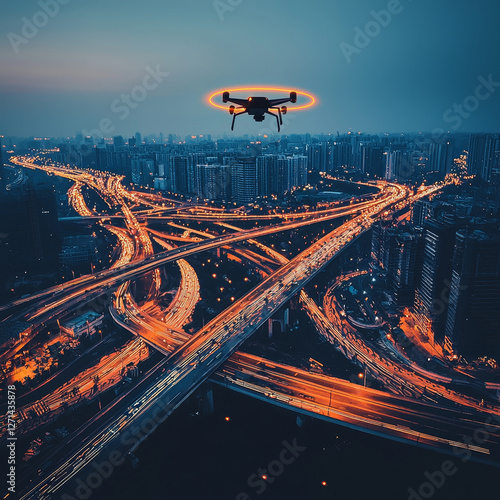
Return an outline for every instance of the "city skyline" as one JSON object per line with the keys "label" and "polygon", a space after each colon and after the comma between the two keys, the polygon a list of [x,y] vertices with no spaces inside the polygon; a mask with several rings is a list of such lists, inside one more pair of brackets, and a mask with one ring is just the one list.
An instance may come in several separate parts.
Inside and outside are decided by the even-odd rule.
{"label": "city skyline", "polygon": [[23,0],[0,7],[0,418],[4,468],[4,497],[26,500],[122,499],[288,500],[488,498],[497,491],[500,454],[500,120],[499,0],[334,0],[178,0],[85,0]]}
{"label": "city skyline", "polygon": [[[320,99],[317,106],[298,114],[289,113],[282,133],[335,133],[340,129],[371,133],[396,130],[432,131],[436,128],[458,132],[493,132],[498,126],[500,67],[492,52],[500,37],[494,23],[500,12],[500,6],[493,0],[485,2],[482,9],[473,9],[471,2],[396,1],[328,3],[317,0],[304,7],[300,2],[194,1],[172,5],[150,0],[138,7],[134,3],[92,2],[84,7],[75,2],[30,0],[5,7],[0,21],[2,73],[0,88],[0,111],[6,118],[4,135],[54,136],[97,131],[106,136],[159,133],[231,134],[228,113],[208,107],[205,96],[218,89],[261,84],[308,90]],[[242,119],[237,134],[258,134],[263,128],[274,131],[275,125],[268,119],[261,125]]]}
{"label": "city skyline", "polygon": [[[175,409],[169,420],[156,431],[153,454],[161,467],[175,459],[189,464],[190,477],[204,477],[203,461],[191,459],[193,449],[209,450],[204,440],[165,453],[157,437],[191,422],[195,427],[235,421],[236,439],[244,438],[239,411],[247,413],[253,402],[225,405],[213,383],[290,410],[281,420],[301,429],[304,416],[322,419],[335,426],[314,441],[325,450],[331,439],[358,440],[366,450],[366,439],[347,432],[338,425],[455,456],[438,466],[437,477],[455,476],[455,459],[463,455],[483,464],[476,470],[460,465],[476,487],[499,460],[498,407],[498,325],[500,205],[496,198],[499,137],[478,135],[469,138],[471,154],[456,157],[454,140],[441,144],[427,143],[415,158],[399,154],[384,167],[380,142],[362,144],[354,138],[333,143],[270,142],[262,155],[252,156],[245,140],[224,142],[219,153],[212,142],[178,144],[170,149],[162,145],[126,146],[122,140],[80,158],[82,166],[68,160],[69,148],[32,151],[8,153],[8,184],[1,196],[5,245],[1,248],[9,263],[0,306],[2,343],[0,373],[20,395],[14,430],[26,439],[18,446],[24,462],[13,468],[9,484],[22,486],[26,498],[56,498],[60,494],[135,498],[134,468],[148,479],[141,491],[163,492],[165,481],[151,478],[141,442]],[[296,498],[297,491],[326,500],[334,492],[370,487],[376,498],[384,498],[383,489],[417,500],[440,487],[417,472],[434,458],[408,451],[411,472],[380,487],[339,485],[325,455],[312,453],[300,438],[283,445],[296,457],[299,450],[313,462],[298,490],[290,476],[271,488],[289,460],[274,461],[246,479],[246,465],[235,465],[242,478],[202,487],[207,498],[220,498],[221,491],[242,498],[256,491],[286,491],[286,498]],[[213,167],[229,174],[228,195],[215,191],[213,199],[191,198],[199,188],[225,184],[226,176],[204,177]],[[67,451],[57,470],[49,469],[32,484],[23,479],[47,457],[59,460],[61,444]],[[172,490],[187,500],[199,495],[199,488],[164,475]],[[409,143],[401,137],[393,143],[401,154]],[[386,454],[392,445],[380,441],[376,455]],[[449,487],[461,492],[461,478],[452,478]],[[32,387],[46,387],[42,397],[32,397]],[[225,440],[218,434],[212,443],[216,450]],[[311,421],[303,428],[317,430],[319,423]],[[475,324],[488,333],[478,337]],[[44,427],[49,418],[59,427]],[[268,154],[279,147],[282,154]]]}

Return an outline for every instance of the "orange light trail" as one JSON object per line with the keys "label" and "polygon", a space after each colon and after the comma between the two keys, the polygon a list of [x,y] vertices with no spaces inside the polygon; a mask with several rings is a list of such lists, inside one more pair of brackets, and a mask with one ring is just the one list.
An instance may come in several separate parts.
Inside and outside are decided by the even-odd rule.
{"label": "orange light trail", "polygon": [[242,88],[222,89],[216,91],[207,97],[207,102],[211,105],[220,109],[227,111],[228,107],[214,102],[214,98],[218,96],[222,96],[223,92],[227,91],[230,92],[251,92],[255,91],[278,92],[288,93],[295,91],[298,97],[302,95],[308,98],[310,101],[303,105],[295,107],[288,107],[288,112],[305,109],[313,106],[317,100],[313,95],[304,91],[300,90],[272,87],[240,87]]}

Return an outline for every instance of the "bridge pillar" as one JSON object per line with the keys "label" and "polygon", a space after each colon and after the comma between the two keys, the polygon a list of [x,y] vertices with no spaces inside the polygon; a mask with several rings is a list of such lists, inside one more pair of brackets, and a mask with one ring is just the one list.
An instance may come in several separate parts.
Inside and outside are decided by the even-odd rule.
{"label": "bridge pillar", "polygon": [[289,308],[286,308],[283,312],[283,322],[285,327],[288,326],[290,326],[290,322],[289,320],[290,316],[290,312]]}
{"label": "bridge pillar", "polygon": [[286,330],[286,327],[290,326],[290,308],[286,308],[279,311],[272,316],[268,321],[268,332],[269,338],[272,338],[273,332],[273,327],[274,323],[279,323],[283,334]]}
{"label": "bridge pillar", "polygon": [[284,321],[280,319],[272,318],[271,317],[268,321],[268,330],[269,338],[272,338],[273,334],[273,327],[276,322],[280,325],[281,331],[282,333],[285,332],[285,328]]}
{"label": "bridge pillar", "polygon": [[198,405],[199,411],[202,416],[208,416],[214,414],[215,410],[213,388],[211,383],[204,383],[200,389],[197,395]]}
{"label": "bridge pillar", "polygon": [[268,319],[268,337],[271,338],[272,338],[273,326],[273,319],[272,317]]}

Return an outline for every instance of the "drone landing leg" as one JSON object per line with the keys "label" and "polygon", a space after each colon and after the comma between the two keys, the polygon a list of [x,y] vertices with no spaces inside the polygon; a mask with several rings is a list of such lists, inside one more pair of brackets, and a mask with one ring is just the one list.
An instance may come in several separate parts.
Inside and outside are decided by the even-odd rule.
{"label": "drone landing leg", "polygon": [[278,116],[273,113],[269,111],[266,111],[266,113],[276,118],[278,130],[278,134],[280,131],[280,121]]}
{"label": "drone landing leg", "polygon": [[281,126],[283,123],[281,109],[280,107],[273,107],[269,109],[276,109],[278,112],[280,124]]}
{"label": "drone landing leg", "polygon": [[246,111],[245,111],[238,113],[234,113],[233,116],[231,129],[232,131],[234,130],[235,118],[240,115],[246,113]]}

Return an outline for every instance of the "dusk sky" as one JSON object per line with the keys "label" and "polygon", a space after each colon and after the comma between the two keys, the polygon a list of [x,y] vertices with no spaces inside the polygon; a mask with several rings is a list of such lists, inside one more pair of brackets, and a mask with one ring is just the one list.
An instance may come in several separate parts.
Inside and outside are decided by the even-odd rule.
{"label": "dusk sky", "polygon": [[[431,131],[437,127],[458,132],[499,131],[500,91],[500,29],[500,2],[496,0],[313,0],[142,0],[45,0],[57,14],[42,15],[44,0],[4,1],[0,18],[0,133],[6,135],[63,136],[95,130],[107,117],[105,137],[121,134],[127,137],[139,130],[142,134],[230,134],[231,115],[205,104],[205,97],[211,90],[260,84],[308,90],[320,99],[317,107],[290,115],[282,133],[343,133],[349,130],[368,132]],[[161,71],[158,84],[125,111],[121,96],[141,84],[149,69]],[[276,129],[270,116],[262,125],[242,116],[236,123],[235,135]],[[455,102],[472,110],[461,117],[453,109]],[[37,33],[27,31],[25,19],[40,24]],[[389,9],[395,12],[376,21],[373,12]],[[366,28],[371,36],[361,40]],[[480,84],[480,99],[474,97]],[[153,87],[154,79],[146,80]]]}

